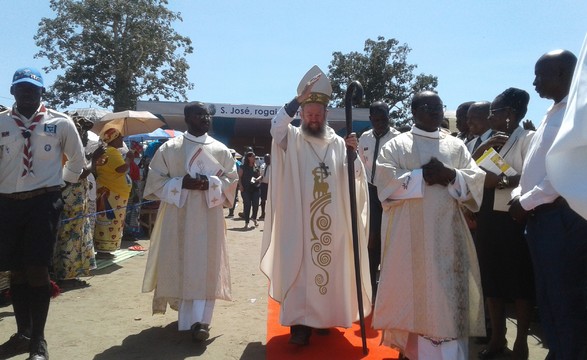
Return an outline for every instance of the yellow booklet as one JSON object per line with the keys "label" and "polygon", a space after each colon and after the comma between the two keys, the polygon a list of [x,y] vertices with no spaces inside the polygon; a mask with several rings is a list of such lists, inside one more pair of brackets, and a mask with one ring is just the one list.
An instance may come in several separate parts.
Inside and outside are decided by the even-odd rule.
{"label": "yellow booklet", "polygon": [[[507,176],[512,176],[517,175],[517,171],[510,166],[493,148],[485,151],[483,155],[477,160],[477,165],[498,175],[503,173]],[[496,189],[495,191],[494,204],[493,209],[497,211],[508,211],[509,207],[508,203],[511,196],[511,189]]]}
{"label": "yellow booklet", "polygon": [[476,162],[478,166],[499,175],[503,173],[508,176],[512,176],[517,175],[517,171],[510,166],[493,148],[490,148],[484,152],[484,153]]}

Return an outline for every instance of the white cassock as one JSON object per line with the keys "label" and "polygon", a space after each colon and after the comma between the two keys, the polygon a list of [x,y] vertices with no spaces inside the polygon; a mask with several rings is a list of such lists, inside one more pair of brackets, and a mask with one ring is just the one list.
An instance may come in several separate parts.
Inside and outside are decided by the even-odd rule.
{"label": "white cassock", "polygon": [[551,148],[546,155],[546,164],[547,176],[555,189],[569,204],[572,209],[587,220],[587,37],[586,35],[579,59],[576,66],[568,98],[567,108],[559,130]]}
{"label": "white cassock", "polygon": [[[373,328],[383,329],[383,344],[400,349],[409,359],[467,359],[467,337],[485,335],[481,284],[477,256],[470,232],[461,210],[461,204],[474,212],[478,210],[482,199],[485,174],[475,163],[462,141],[442,132],[425,132],[414,127],[412,131],[399,135],[383,146],[377,164],[378,168],[375,183],[384,209],[382,220],[382,260],[378,295],[376,299],[373,321]],[[434,157],[456,170],[457,176],[454,183],[447,186],[425,184],[422,177],[422,166],[430,161]]]}
{"label": "white cassock", "polygon": [[[349,328],[359,318],[353,254],[348,173],[345,141],[327,126],[324,139],[304,135],[299,127],[290,126],[292,120],[282,108],[272,121],[271,133],[273,137],[271,171],[262,250],[261,269],[270,281],[269,295],[281,304],[280,322],[284,325],[305,325],[316,328],[339,327]],[[359,243],[361,264],[363,308],[366,317],[371,311],[371,289],[368,264],[367,240],[368,196],[364,168],[358,158],[355,162]],[[319,167],[322,162],[327,168]]]}
{"label": "white cassock", "polygon": [[[236,164],[228,148],[223,144],[207,135],[197,137],[187,134],[171,139],[164,143],[155,154],[151,162],[144,192],[144,198],[161,201],[156,221],[151,235],[149,253],[143,283],[142,292],[149,292],[155,290],[153,301],[153,313],[165,313],[168,303],[172,309],[179,311],[179,330],[187,330],[196,322],[210,324],[214,299],[231,300],[231,289],[229,265],[226,247],[226,230],[222,206],[231,207],[234,199],[238,178]],[[225,171],[220,175],[208,175],[209,183],[209,190],[190,190],[182,189],[182,179],[187,172],[186,167],[187,161],[194,152],[202,148],[216,160]]]}

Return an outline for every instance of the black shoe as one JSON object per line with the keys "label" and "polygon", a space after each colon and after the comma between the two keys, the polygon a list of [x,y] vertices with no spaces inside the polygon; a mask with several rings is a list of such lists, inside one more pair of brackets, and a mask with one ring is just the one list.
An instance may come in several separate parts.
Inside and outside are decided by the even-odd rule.
{"label": "black shoe", "polygon": [[49,358],[46,341],[44,339],[40,339],[35,341],[31,341],[30,351],[30,355],[28,359],[26,360],[48,360]]}
{"label": "black shoe", "polygon": [[316,328],[315,331],[316,334],[320,336],[326,336],[330,335],[330,331],[331,332],[329,328]]}
{"label": "black shoe", "polygon": [[210,335],[209,332],[209,325],[207,324],[202,324],[198,322],[197,322],[191,326],[192,338],[193,342],[202,342],[208,339]]}
{"label": "black shoe", "polygon": [[290,333],[291,335],[288,343],[303,346],[309,345],[309,340],[312,332],[312,328],[308,326],[302,325],[294,325],[290,327]]}
{"label": "black shoe", "polygon": [[29,337],[16,333],[15,333],[4,343],[0,345],[0,359],[5,359],[13,357],[20,354],[23,354],[29,351],[30,339]]}

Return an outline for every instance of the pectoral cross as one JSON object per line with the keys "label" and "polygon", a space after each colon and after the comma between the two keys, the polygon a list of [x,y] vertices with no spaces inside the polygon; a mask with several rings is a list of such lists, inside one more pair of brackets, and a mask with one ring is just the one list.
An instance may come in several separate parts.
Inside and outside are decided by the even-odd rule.
{"label": "pectoral cross", "polygon": [[330,175],[330,173],[328,171],[329,167],[323,162],[321,162],[320,161],[319,166],[325,176],[326,177]]}

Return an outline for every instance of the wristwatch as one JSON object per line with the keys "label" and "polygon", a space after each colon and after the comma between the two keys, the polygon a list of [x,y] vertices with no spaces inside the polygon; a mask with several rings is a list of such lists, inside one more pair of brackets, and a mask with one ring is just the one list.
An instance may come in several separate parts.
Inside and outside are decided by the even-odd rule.
{"label": "wristwatch", "polygon": [[509,185],[509,181],[507,175],[503,174],[501,174],[498,182],[496,187],[499,189],[503,189],[508,187]]}

